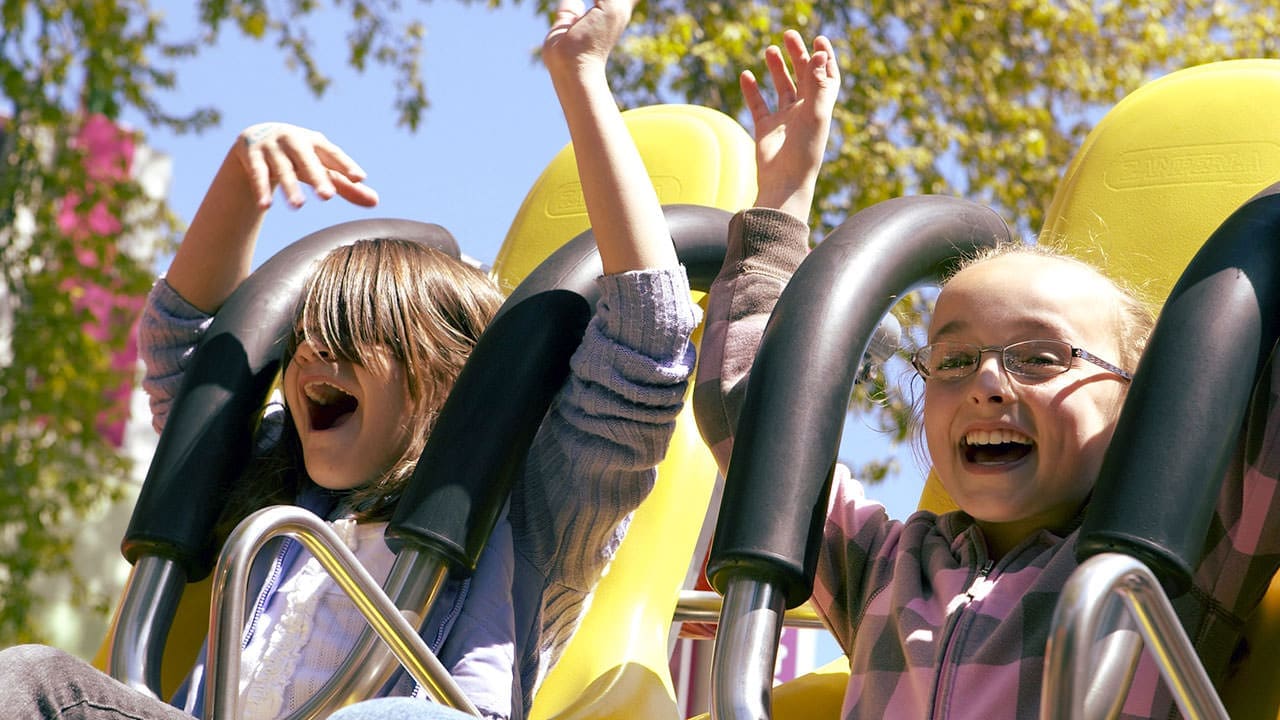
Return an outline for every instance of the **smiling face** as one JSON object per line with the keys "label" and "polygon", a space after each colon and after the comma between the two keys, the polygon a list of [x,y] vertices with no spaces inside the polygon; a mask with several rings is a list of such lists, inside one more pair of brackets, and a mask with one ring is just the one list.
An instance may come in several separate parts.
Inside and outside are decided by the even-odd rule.
{"label": "smiling face", "polygon": [[344,490],[362,486],[380,479],[405,454],[412,437],[413,404],[410,398],[403,363],[384,350],[374,354],[374,361],[361,364],[343,359],[307,340],[300,344],[284,372],[283,389],[297,432],[307,473],[316,484],[331,490]]}
{"label": "smiling face", "polygon": [[[924,423],[928,450],[942,483],[959,506],[977,520],[997,553],[1003,552],[1037,529],[1062,527],[1076,515],[1095,481],[1127,387],[1118,376],[1078,358],[1064,374],[1037,380],[1011,376],[1001,368],[1000,352],[985,352],[975,373],[957,380],[936,379],[925,382]],[[929,342],[954,341],[995,348],[1030,339],[1060,339],[1115,363],[1119,356],[1120,293],[1111,283],[1088,267],[1064,259],[1014,252],[976,263],[955,275],[940,293],[930,327]]]}

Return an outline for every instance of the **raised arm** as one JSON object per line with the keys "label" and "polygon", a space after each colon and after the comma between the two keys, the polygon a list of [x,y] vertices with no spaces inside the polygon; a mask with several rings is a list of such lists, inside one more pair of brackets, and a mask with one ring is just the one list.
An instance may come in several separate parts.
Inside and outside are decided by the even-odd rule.
{"label": "raised arm", "polygon": [[608,57],[629,21],[635,0],[596,0],[589,9],[582,0],[561,0],[556,18],[544,42],[543,56],[565,116],[574,149],[586,207],[606,274],[651,268],[675,267],[678,263],[660,203],[639,153],[623,121],[605,74]]}
{"label": "raised arm", "polygon": [[788,29],[782,38],[785,51],[795,69],[795,78],[790,75],[783,49],[773,44],[765,50],[765,59],[777,96],[777,110],[771,110],[758,81],[749,69],[740,74],[740,84],[746,105],[752,117],[756,142],[758,192],[756,206],[781,210],[803,221],[807,221],[811,209],[817,178],[828,141],[832,114],[840,83],[839,71],[832,45],[826,37],[817,37],[811,55],[798,32]]}
{"label": "raised arm", "polygon": [[138,346],[146,370],[141,384],[149,396],[155,430],[161,431],[192,353],[211,316],[249,274],[256,240],[277,185],[292,207],[300,207],[305,199],[301,186],[308,183],[322,200],[338,195],[358,206],[374,206],[378,195],[360,182],[365,174],[353,160],[318,132],[282,123],[264,123],[249,127],[238,136],[215,176],[163,281],[155,284],[144,307],[139,325]]}
{"label": "raised arm", "polygon": [[167,283],[194,307],[206,313],[214,313],[250,272],[253,252],[262,222],[272,203],[273,191],[278,185],[291,207],[298,208],[306,201],[301,185],[308,184],[322,201],[337,195],[359,206],[370,207],[377,204],[377,193],[361,183],[366,174],[353,159],[319,132],[283,123],[260,123],[245,129],[232,145],[206,193],[166,275]]}
{"label": "raised arm", "polygon": [[[748,375],[766,324],[783,289],[809,249],[807,220],[811,211],[817,178],[828,140],[832,114],[839,87],[839,72],[832,46],[824,36],[816,38],[812,55],[797,32],[784,32],[783,47],[769,46],[764,57],[777,95],[776,109],[771,109],[754,74],[744,70],[739,81],[755,127],[758,191],[756,206],[733,217],[724,264],[711,289],[694,397],[694,405],[699,429],[723,470],[727,467],[740,408],[746,392]],[[788,57],[795,74],[788,72]]]}

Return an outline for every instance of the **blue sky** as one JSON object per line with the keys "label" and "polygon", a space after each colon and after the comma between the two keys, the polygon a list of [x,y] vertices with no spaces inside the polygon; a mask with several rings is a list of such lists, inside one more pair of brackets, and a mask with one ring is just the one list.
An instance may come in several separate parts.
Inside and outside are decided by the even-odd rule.
{"label": "blue sky", "polygon": [[[366,211],[338,199],[323,203],[311,196],[304,207],[294,211],[278,199],[268,217],[254,264],[258,264],[282,246],[314,230],[357,217],[401,217],[434,221],[453,231],[466,253],[486,263],[492,261],[524,195],[547,163],[569,139],[545,69],[534,62],[533,51],[540,45],[547,24],[529,6],[493,11],[456,2],[407,3],[427,27],[423,72],[432,104],[416,134],[397,126],[391,72],[375,66],[360,74],[346,67],[346,46],[338,13],[328,12],[310,26],[317,39],[316,55],[334,82],[319,100],[305,88],[301,75],[285,68],[283,54],[269,43],[244,40],[233,27],[224,27],[219,45],[178,66],[179,88],[166,99],[171,112],[208,104],[222,110],[222,125],[200,135],[151,132],[150,145],[173,160],[170,206],[184,222],[191,219],[208,184],[239,130],[258,121],[284,121],[315,128],[343,147],[368,173],[367,183],[381,194],[380,206]],[[190,29],[192,9],[188,3],[171,0],[160,4],[175,29]]]}

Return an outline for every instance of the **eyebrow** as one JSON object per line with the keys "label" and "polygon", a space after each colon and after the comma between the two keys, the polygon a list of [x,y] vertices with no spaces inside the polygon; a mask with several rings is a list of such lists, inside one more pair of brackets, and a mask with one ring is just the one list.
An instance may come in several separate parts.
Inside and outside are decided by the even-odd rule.
{"label": "eyebrow", "polygon": [[[1072,334],[1065,331],[1064,327],[1051,323],[1047,323],[1035,318],[1029,318],[1014,322],[1014,328],[1017,333],[1029,332],[1044,333],[1046,337],[1065,340]],[[945,324],[935,332],[929,334],[930,342],[940,337],[963,333],[969,330],[974,324],[966,319],[956,319]]]}

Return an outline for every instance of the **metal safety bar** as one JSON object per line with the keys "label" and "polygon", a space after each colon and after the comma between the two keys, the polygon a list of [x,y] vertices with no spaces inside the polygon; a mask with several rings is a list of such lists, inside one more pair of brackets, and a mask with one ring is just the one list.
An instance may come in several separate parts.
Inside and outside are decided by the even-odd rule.
{"label": "metal safety bar", "polygon": [[211,625],[207,659],[205,719],[239,718],[239,682],[240,658],[249,571],[252,560],[270,539],[284,534],[297,539],[309,550],[355,605],[395,657],[434,701],[478,717],[479,713],[406,618],[329,525],[309,511],[293,506],[274,506],[255,512],[238,525],[224,546],[213,576]]}
{"label": "metal safety bar", "polygon": [[720,625],[716,635],[711,676],[719,681],[712,682],[711,718],[772,718],[771,691],[787,596],[777,586],[744,577],[735,577],[727,583]]}
{"label": "metal safety bar", "polygon": [[[1183,716],[1189,720],[1227,720],[1228,716],[1158,580],[1151,570],[1136,558],[1120,553],[1101,553],[1083,562],[1066,583],[1056,608],[1046,653],[1041,700],[1041,720],[1082,720],[1099,716],[1098,706],[1117,712],[1129,683],[1119,690],[1118,697],[1086,702],[1094,676],[1098,675],[1094,644],[1099,636],[1125,629],[1117,623],[1117,606],[1123,610],[1149,649]],[[1123,647],[1128,661],[1115,663],[1131,675],[1144,643],[1132,642]]]}
{"label": "metal safety bar", "polygon": [[[373,628],[366,626],[343,662],[321,689],[300,708],[288,716],[288,720],[313,720],[326,717],[352,700],[369,697],[389,680],[400,665],[388,645],[380,640]],[[448,575],[447,561],[430,553],[419,552],[406,546],[398,553],[382,589],[402,613],[414,613],[419,618],[424,618],[434,602]]]}
{"label": "metal safety bar", "polygon": [[[685,590],[680,593],[673,617],[673,622],[692,622],[718,624],[724,600],[718,593],[711,591]],[[827,629],[820,618],[809,602],[786,612],[783,617],[783,626],[806,629]]]}
{"label": "metal safety bar", "polygon": [[110,675],[128,686],[152,697],[159,697],[161,661],[168,633],[186,582],[186,574],[178,562],[149,554],[139,558],[132,568],[124,591],[108,656],[108,671]]}

